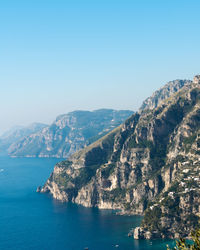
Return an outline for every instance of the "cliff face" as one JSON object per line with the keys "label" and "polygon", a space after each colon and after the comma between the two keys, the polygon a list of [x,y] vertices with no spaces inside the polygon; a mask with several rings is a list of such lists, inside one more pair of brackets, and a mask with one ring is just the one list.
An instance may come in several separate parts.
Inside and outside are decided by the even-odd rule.
{"label": "cliff face", "polygon": [[46,127],[42,130],[23,138],[10,146],[8,151],[11,156],[22,157],[50,157],[65,158],[80,149],[101,137],[108,132],[119,125],[130,116],[134,112],[126,110],[119,111],[104,109],[98,110],[92,112],[88,111],[76,111],[63,115],[59,116],[51,125]]}
{"label": "cliff face", "polygon": [[88,147],[74,154],[67,160],[56,165],[54,171],[46,183],[41,189],[41,192],[50,192],[54,198],[64,201],[71,201],[89,207],[95,206],[101,208],[119,209],[124,214],[145,214],[143,222],[141,227],[136,229],[134,233],[135,238],[170,237],[183,236],[188,235],[189,231],[197,224],[197,216],[200,211],[199,188],[200,183],[199,172],[200,158],[199,154],[200,150],[200,86],[199,81],[183,86],[176,94],[171,93],[170,97],[162,101],[153,109],[146,109],[133,115],[122,125]]}
{"label": "cliff face", "polygon": [[163,87],[153,93],[153,95],[145,100],[142,104],[140,108],[140,111],[149,109],[153,109],[157,107],[159,105],[165,100],[175,93],[177,92],[184,87],[188,86],[189,87],[192,82],[193,81],[187,80],[175,80],[169,82]]}
{"label": "cliff face", "polygon": [[[188,237],[190,233],[198,224],[200,212],[200,101],[200,84],[194,81],[193,87],[190,91],[179,97],[183,98],[182,103],[183,110],[181,122],[175,129],[169,138],[169,143],[164,168],[161,169],[161,174],[164,184],[162,191],[149,205],[145,213],[144,219],[141,227],[135,230],[135,238],[141,238],[164,237],[173,238]],[[180,113],[177,113],[177,119]]]}

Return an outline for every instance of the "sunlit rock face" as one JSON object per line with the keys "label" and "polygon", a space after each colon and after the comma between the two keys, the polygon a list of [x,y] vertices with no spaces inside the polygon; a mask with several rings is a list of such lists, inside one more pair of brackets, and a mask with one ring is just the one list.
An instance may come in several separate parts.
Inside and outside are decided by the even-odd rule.
{"label": "sunlit rock face", "polygon": [[161,102],[165,100],[184,87],[185,89],[186,87],[190,88],[192,81],[188,80],[175,80],[169,82],[161,88],[153,93],[151,97],[147,98],[142,104],[140,110],[141,111],[149,109],[153,109],[157,107],[157,106],[161,104]]}

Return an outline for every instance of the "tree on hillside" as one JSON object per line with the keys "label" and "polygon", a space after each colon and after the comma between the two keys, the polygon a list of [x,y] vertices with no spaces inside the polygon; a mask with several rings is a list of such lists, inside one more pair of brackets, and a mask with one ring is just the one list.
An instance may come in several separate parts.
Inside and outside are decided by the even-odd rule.
{"label": "tree on hillside", "polygon": [[194,232],[192,234],[192,242],[189,243],[186,239],[180,239],[177,241],[176,242],[176,246],[173,248],[169,248],[169,246],[167,246],[167,250],[200,250],[200,228],[198,229]]}

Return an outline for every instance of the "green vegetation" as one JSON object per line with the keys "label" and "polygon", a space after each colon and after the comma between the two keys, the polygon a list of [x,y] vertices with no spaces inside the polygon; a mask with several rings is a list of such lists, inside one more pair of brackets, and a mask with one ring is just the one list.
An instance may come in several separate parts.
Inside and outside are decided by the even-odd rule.
{"label": "green vegetation", "polygon": [[125,189],[117,188],[115,189],[114,189],[111,191],[109,192],[115,197],[120,197],[118,198],[123,197],[125,196],[125,191],[126,193]]}
{"label": "green vegetation", "polygon": [[98,165],[94,165],[89,167],[84,167],[79,170],[79,174],[73,181],[73,182],[76,186],[76,189],[79,189],[88,183],[95,174],[97,169],[101,166]]}
{"label": "green vegetation", "polygon": [[146,229],[146,226],[149,230],[153,231],[156,230],[160,230],[161,228],[160,221],[161,215],[162,217],[162,212],[160,208],[161,207],[155,206],[151,209],[147,209],[145,213],[144,218],[142,222],[142,227],[143,225]]}
{"label": "green vegetation", "polygon": [[190,137],[186,137],[183,139],[183,143],[186,144],[193,144],[195,140],[197,135],[195,134],[191,135]]}
{"label": "green vegetation", "polygon": [[85,159],[85,164],[86,166],[101,165],[106,163],[110,157],[113,151],[114,139],[115,134],[113,133],[111,134],[110,134],[102,141],[102,145],[96,146],[98,147],[94,147],[89,151],[87,153]]}
{"label": "green vegetation", "polygon": [[152,141],[148,140],[141,140],[137,143],[136,144],[136,139],[134,134],[130,140],[129,140],[128,144],[128,148],[149,148],[149,149],[153,148],[153,144]]}
{"label": "green vegetation", "polygon": [[200,250],[200,228],[199,228],[195,230],[196,231],[191,233],[192,240],[190,241],[187,240],[182,238],[177,241],[176,242],[176,246],[173,248],[169,248],[169,246],[167,246],[167,250]]}
{"label": "green vegetation", "polygon": [[63,161],[57,164],[61,167],[67,168],[72,165],[72,161],[66,160],[64,161]]}
{"label": "green vegetation", "polygon": [[176,219],[178,219],[181,211],[179,207],[179,197],[177,197],[173,199],[169,196],[167,197],[163,200],[161,204],[168,210],[168,216],[171,217],[176,217]]}
{"label": "green vegetation", "polygon": [[108,200],[114,202],[120,202],[118,201],[122,202],[123,198],[124,199],[126,191],[125,189],[117,188],[115,189],[114,189],[111,191],[105,191],[103,192],[103,196],[104,200]]}
{"label": "green vegetation", "polygon": [[137,147],[136,138],[135,140],[135,136],[134,134],[130,140],[129,140],[128,144],[128,148],[136,148]]}
{"label": "green vegetation", "polygon": [[55,182],[61,187],[63,188],[61,189],[66,189],[69,181],[72,181],[72,178],[68,175],[65,173],[61,173],[63,174],[55,175],[54,176],[54,182]]}
{"label": "green vegetation", "polygon": [[[99,165],[94,165],[92,166],[84,167],[80,169],[79,170],[79,175],[75,178],[73,179],[72,177],[65,173],[65,172],[58,175],[54,175],[54,181],[64,190],[68,189],[68,185],[70,181],[73,184],[75,184],[75,189],[77,190],[79,189],[88,183],[95,174],[97,169],[101,166]],[[71,165],[71,162],[67,160],[67,161],[62,162],[65,163],[64,166],[65,167]]]}
{"label": "green vegetation", "polygon": [[154,171],[156,171],[160,169],[161,167],[165,165],[166,157],[166,144],[162,143],[163,142],[159,143],[158,141],[158,143],[150,148],[150,162],[149,160],[150,165],[154,168]]}
{"label": "green vegetation", "polygon": [[101,172],[103,178],[108,178],[113,172],[116,166],[116,164],[114,163],[112,163],[107,166],[107,167],[102,169]]}
{"label": "green vegetation", "polygon": [[186,153],[188,153],[191,148],[192,145],[195,141],[197,137],[197,134],[195,133],[191,135],[192,136],[186,137],[183,139],[183,146],[184,148]]}
{"label": "green vegetation", "polygon": [[176,192],[174,193],[181,191],[179,190],[180,186],[179,188],[179,182],[177,181],[173,183],[169,189],[168,188],[167,194],[170,192]]}

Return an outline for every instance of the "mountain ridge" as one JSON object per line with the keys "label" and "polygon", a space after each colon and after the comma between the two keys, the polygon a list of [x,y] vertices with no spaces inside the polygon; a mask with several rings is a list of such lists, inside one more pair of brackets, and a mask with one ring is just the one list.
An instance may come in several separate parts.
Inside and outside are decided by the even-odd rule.
{"label": "mountain ridge", "polygon": [[133,113],[133,111],[127,110],[119,110],[119,111],[111,109],[99,109],[101,110],[89,111],[84,111],[78,110],[61,115],[57,116],[54,122],[49,126],[45,128],[41,131],[31,134],[16,143],[11,145],[8,151],[12,157],[47,157],[66,158],[73,153],[78,150],[91,143],[122,123],[123,121]]}
{"label": "mountain ridge", "polygon": [[[167,202],[176,181],[179,183],[185,182],[184,191],[190,190],[187,185],[199,186],[198,180],[194,180],[194,184],[188,184],[182,176],[185,170],[182,166],[188,161],[187,158],[192,156],[190,164],[191,172],[189,177],[192,177],[194,173],[198,174],[198,159],[197,132],[200,125],[200,83],[194,79],[194,81],[181,87],[174,92],[170,90],[170,95],[165,95],[165,99],[160,98],[158,103],[154,103],[155,107],[146,109],[134,114],[129,118],[122,125],[92,144],[88,147],[74,154],[67,160],[57,164],[53,172],[44,186],[37,190],[41,192],[50,192],[54,198],[64,201],[70,201],[88,207],[97,207],[103,209],[120,209],[122,214],[145,214],[142,226],[136,229],[132,233],[135,238],[152,238],[157,237],[162,238],[166,237],[173,238],[178,235],[185,236],[198,222],[187,217],[191,215],[196,218],[198,209],[200,212],[200,202],[196,197],[194,206],[189,204],[181,193],[177,199],[182,202],[177,203],[177,210],[179,214],[186,215],[188,223],[185,227],[184,224],[186,220],[177,215],[173,218],[171,210],[167,208]],[[161,208],[158,209],[157,198],[164,204],[163,213]],[[191,214],[181,208],[185,205],[189,206]],[[193,167],[193,162],[197,162],[196,171]],[[152,206],[156,208],[154,217],[154,210],[150,210]],[[190,200],[190,192],[187,193]],[[161,219],[161,225],[157,218]],[[192,151],[196,146],[195,153]]]}

